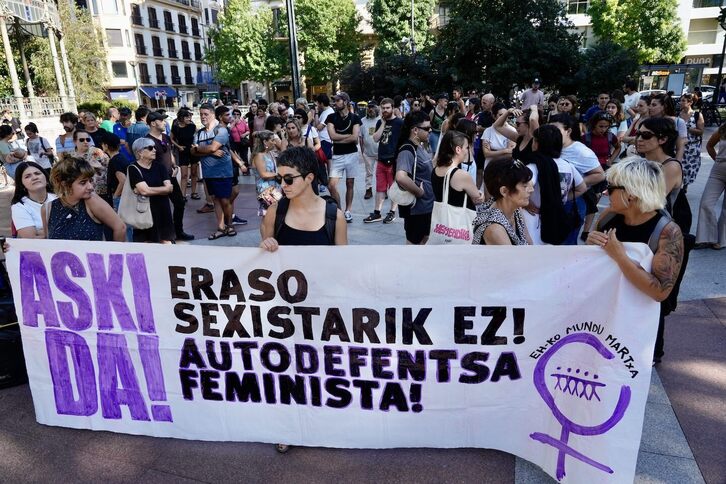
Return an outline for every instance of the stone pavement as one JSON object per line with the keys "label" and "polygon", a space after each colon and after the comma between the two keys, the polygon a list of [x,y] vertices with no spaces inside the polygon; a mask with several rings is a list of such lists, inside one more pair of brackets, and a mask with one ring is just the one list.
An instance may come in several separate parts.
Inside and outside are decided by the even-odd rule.
{"label": "stone pavement", "polygon": [[[48,427],[36,423],[28,385],[0,391],[0,482],[87,482],[103,480],[109,482],[339,482],[344,479],[354,482],[429,482],[526,483],[555,482],[535,466],[504,452],[476,449],[419,449],[363,450],[312,448],[295,448],[281,456],[268,444],[197,442]],[[637,469],[636,483],[724,483],[726,460],[722,457],[726,448],[726,324],[726,251],[705,250],[692,253],[678,311],[667,319],[666,357],[652,378]],[[213,214],[196,214],[203,201],[189,201],[184,228],[198,237],[194,245],[258,246],[260,220],[251,177],[241,177],[244,186],[235,208],[237,215],[249,220],[249,225],[238,227],[239,235],[209,242],[205,237],[214,230]],[[361,223],[372,209],[372,200],[363,200],[363,178],[358,176],[353,211],[355,221],[347,226],[350,244],[390,245],[404,243],[402,220],[398,219],[390,225]],[[704,166],[688,197],[695,212],[712,162],[704,156]]]}

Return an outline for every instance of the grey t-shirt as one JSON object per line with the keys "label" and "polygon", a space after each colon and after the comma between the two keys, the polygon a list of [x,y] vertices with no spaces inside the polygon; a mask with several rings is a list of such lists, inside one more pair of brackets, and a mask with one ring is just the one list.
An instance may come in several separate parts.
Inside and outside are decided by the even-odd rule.
{"label": "grey t-shirt", "polygon": [[418,199],[410,211],[411,215],[418,215],[430,213],[432,212],[435,199],[431,182],[432,164],[432,153],[421,145],[418,145],[415,158],[411,149],[404,148],[400,150],[397,158],[396,167],[396,171],[404,171],[413,177],[413,170],[414,158],[416,162],[415,182],[417,186],[423,182],[424,195]]}

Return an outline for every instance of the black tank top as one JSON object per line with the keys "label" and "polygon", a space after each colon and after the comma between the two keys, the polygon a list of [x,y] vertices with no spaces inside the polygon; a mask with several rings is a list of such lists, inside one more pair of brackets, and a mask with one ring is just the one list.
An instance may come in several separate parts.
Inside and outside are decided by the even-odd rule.
{"label": "black tank top", "polygon": [[526,146],[522,149],[519,148],[521,142],[523,138],[521,136],[517,138],[516,145],[512,152],[512,157],[514,160],[518,160],[525,164],[533,162],[533,153],[532,148],[533,138],[528,142]]}
{"label": "black tank top", "polygon": [[624,220],[624,216],[619,214],[616,215],[603,226],[600,230],[608,230],[613,228],[617,229],[617,238],[622,242],[639,242],[648,244],[650,237],[663,214],[656,212],[655,216],[640,225],[627,225]]}
{"label": "black tank top", "polygon": [[293,228],[283,222],[277,235],[277,241],[280,246],[288,246],[292,245],[301,246],[311,246],[334,245],[334,241],[330,240],[324,224],[320,229],[313,231],[305,231]]}
{"label": "black tank top", "polygon": [[[431,179],[434,196],[436,201],[441,202],[443,201],[443,191],[444,177],[441,177],[436,174],[435,170],[432,170]],[[464,205],[465,191],[458,191],[453,188],[449,183],[448,204],[452,206],[462,207]],[[475,207],[470,197],[467,197],[467,208],[475,211]],[[450,178],[451,179],[456,171],[461,169],[457,167],[452,170]]]}

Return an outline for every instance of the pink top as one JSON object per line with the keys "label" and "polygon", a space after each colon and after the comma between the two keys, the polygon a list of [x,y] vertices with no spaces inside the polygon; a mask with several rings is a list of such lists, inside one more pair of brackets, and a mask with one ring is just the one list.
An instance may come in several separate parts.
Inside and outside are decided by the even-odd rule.
{"label": "pink top", "polygon": [[249,132],[249,127],[245,120],[241,119],[233,125],[229,129],[231,136],[233,142],[239,143],[242,137],[245,133]]}

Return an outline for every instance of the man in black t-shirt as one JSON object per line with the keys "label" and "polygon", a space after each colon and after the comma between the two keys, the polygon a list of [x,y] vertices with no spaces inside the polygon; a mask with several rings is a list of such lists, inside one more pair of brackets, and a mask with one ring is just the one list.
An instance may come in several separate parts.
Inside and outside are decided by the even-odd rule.
{"label": "man in black t-shirt", "polygon": [[328,133],[333,143],[333,155],[330,165],[329,183],[328,187],[333,197],[340,207],[340,196],[336,185],[342,176],[346,176],[346,202],[344,214],[347,223],[352,223],[351,211],[354,192],[354,183],[359,161],[357,147],[361,121],[358,115],[349,112],[348,106],[350,102],[350,98],[346,92],[340,92],[334,97],[335,105],[335,113],[327,117],[326,124]]}
{"label": "man in black t-shirt", "polygon": [[392,200],[390,210],[384,219],[380,213],[389,187],[393,184],[395,173],[394,166],[396,159],[398,142],[404,121],[393,114],[393,99],[385,98],[380,102],[381,117],[376,126],[376,130],[373,136],[373,140],[378,142],[378,161],[376,165],[376,194],[375,209],[363,222],[372,223],[382,220],[385,225],[394,221],[397,206]]}
{"label": "man in black t-shirt", "polygon": [[173,217],[176,234],[176,240],[181,240],[186,241],[194,239],[194,236],[184,232],[183,227],[183,219],[186,200],[185,200],[176,177],[176,168],[177,168],[172,150],[172,142],[169,136],[165,135],[167,115],[156,112],[150,112],[146,120],[150,130],[146,137],[154,141],[156,148],[156,157],[155,162],[160,163],[165,167],[169,174],[173,190],[169,197],[173,207]]}
{"label": "man in black t-shirt", "polygon": [[199,165],[198,160],[191,155],[191,149],[196,131],[196,127],[192,121],[192,113],[188,110],[184,109],[179,111],[176,121],[173,124],[171,130],[171,141],[177,149],[178,155],[177,163],[180,168],[181,174],[181,183],[182,195],[186,197],[188,187],[191,186],[192,192],[191,198],[196,200],[201,199],[197,192],[198,168]]}

